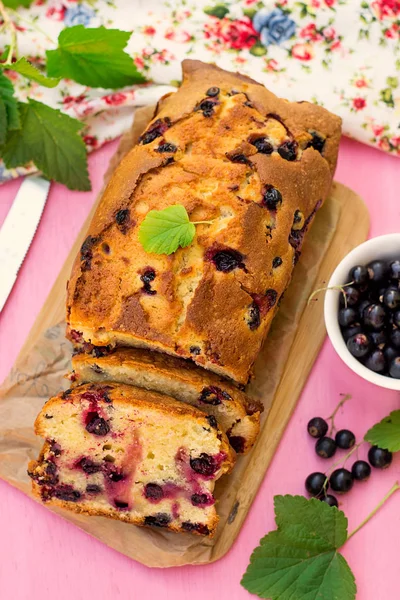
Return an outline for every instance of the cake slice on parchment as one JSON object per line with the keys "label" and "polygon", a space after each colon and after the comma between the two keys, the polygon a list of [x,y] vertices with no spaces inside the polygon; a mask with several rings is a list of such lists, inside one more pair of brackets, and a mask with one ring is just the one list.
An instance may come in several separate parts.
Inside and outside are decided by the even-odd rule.
{"label": "cake slice on parchment", "polygon": [[30,462],[28,471],[33,480],[33,492],[44,501],[71,510],[92,515],[106,516],[138,525],[162,527],[172,530],[212,536],[218,523],[213,494],[215,481],[233,467],[235,454],[213,416],[208,416],[196,409],[166,396],[130,386],[111,383],[106,385],[93,384],[83,385],[52,398],[45,404],[35,423],[35,432],[46,440],[38,460]]}
{"label": "cake slice on parchment", "polygon": [[214,374],[196,366],[192,362],[155,352],[132,348],[120,348],[97,357],[95,353],[83,353],[75,354],[72,359],[73,372],[70,377],[76,384],[112,381],[132,385],[167,394],[181,401],[194,406],[216,418],[218,423],[226,433],[232,447],[239,453],[246,453],[251,449],[258,435],[260,426],[260,414],[263,409],[262,404],[251,400],[246,394],[231,383]]}

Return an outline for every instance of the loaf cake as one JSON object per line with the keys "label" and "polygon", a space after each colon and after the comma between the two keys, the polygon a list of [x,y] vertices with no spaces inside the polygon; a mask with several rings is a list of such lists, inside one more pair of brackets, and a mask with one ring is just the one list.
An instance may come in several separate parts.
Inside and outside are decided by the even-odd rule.
{"label": "loaf cake", "polygon": [[218,521],[213,494],[215,481],[233,467],[234,454],[225,435],[218,427],[215,418],[167,396],[120,384],[110,383],[106,385],[92,384],[82,385],[50,399],[44,406],[35,423],[35,432],[46,440],[38,461],[31,461],[28,471],[33,480],[33,492],[45,502],[78,512],[109,517],[140,525],[162,527],[172,530],[212,536]]}
{"label": "loaf cake", "polygon": [[[68,287],[67,316],[69,337],[76,344],[89,343],[98,346],[129,346],[155,350],[188,359],[237,383],[245,384],[299,256],[304,237],[317,211],[327,197],[336,165],[341,121],[323,108],[306,102],[290,103],[277,97],[253,80],[198,61],[184,60],[183,65],[183,84],[176,93],[165,96],[159,103],[154,117],[136,145],[122,161],[108,184],[74,265]],[[159,210],[175,204],[184,205],[192,221],[212,221],[196,226],[196,236],[191,244],[168,256],[146,253],[138,238],[139,227],[150,210]]]}
{"label": "loaf cake", "polygon": [[263,408],[261,404],[251,400],[247,395],[232,384],[216,375],[201,368],[188,361],[159,353],[133,348],[119,348],[110,353],[102,356],[84,353],[75,354],[72,359],[73,372],[70,377],[75,385],[90,382],[102,383],[112,381],[132,385],[167,394],[182,402],[188,403],[213,416],[227,435],[230,443],[237,453],[245,453],[251,448],[259,432],[260,413]]}

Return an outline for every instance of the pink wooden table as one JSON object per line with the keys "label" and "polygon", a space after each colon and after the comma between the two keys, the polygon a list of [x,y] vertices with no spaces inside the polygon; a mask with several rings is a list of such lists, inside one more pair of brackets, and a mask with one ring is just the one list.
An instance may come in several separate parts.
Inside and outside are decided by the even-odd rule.
{"label": "pink wooden table", "polygon": [[[341,393],[351,393],[353,398],[338,416],[337,425],[352,428],[360,439],[368,427],[400,405],[399,393],[382,390],[360,379],[344,365],[326,341],[267,475],[235,545],[226,557],[213,565],[164,570],[148,569],[109,549],[0,481],[0,597],[5,600],[82,600],[90,597],[99,600],[131,600],[143,598],[173,600],[239,600],[251,597],[239,584],[252,550],[263,535],[274,527],[272,498],[276,494],[302,494],[305,477],[314,470],[324,470],[326,463],[314,454],[313,444],[306,432],[306,422],[315,415],[330,415]],[[104,170],[117,145],[113,142],[90,158],[90,168],[93,191],[89,193],[73,193],[58,185],[53,185],[38,232],[7,304],[0,318],[0,381],[4,378],[12,365],[38,313],[101,186]],[[357,600],[398,600],[400,594],[398,579],[398,547],[400,536],[400,491],[368,525],[349,542],[344,551],[358,582]],[[337,180],[351,187],[362,196],[368,205],[372,217],[371,236],[400,231],[400,160],[348,140],[342,142]],[[389,470],[375,473],[368,483],[356,485],[341,505],[348,517],[351,530],[367,515],[400,476],[400,456],[397,456]],[[18,180],[0,188],[0,226],[8,211],[19,185]]]}

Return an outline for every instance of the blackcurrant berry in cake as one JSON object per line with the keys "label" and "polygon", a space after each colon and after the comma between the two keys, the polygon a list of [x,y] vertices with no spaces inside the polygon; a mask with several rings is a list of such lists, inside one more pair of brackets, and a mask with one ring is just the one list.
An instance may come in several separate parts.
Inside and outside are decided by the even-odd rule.
{"label": "blackcurrant berry in cake", "polygon": [[194,355],[200,355],[201,351],[200,347],[196,346],[192,346],[189,348],[189,352]]}
{"label": "blackcurrant berry in cake", "polygon": [[53,494],[57,499],[69,502],[76,502],[80,499],[81,495],[77,490],[74,490],[72,486],[64,484],[59,486],[54,489]]}
{"label": "blackcurrant berry in cake", "polygon": [[121,481],[125,478],[125,475],[119,470],[121,469],[116,468],[111,465],[110,466],[106,466],[108,467],[106,472],[107,472],[108,479],[114,483]]}
{"label": "blackcurrant berry in cake", "polygon": [[261,322],[260,311],[258,306],[256,302],[254,302],[248,306],[248,312],[246,320],[248,326],[252,331],[257,329],[260,326]]}
{"label": "blackcurrant berry in cake", "polygon": [[88,484],[86,488],[86,492],[91,495],[94,495],[102,492],[102,488],[98,485],[94,484]]}
{"label": "blackcurrant berry in cake", "polygon": [[207,476],[211,476],[217,471],[218,467],[213,457],[205,453],[201,453],[199,457],[190,459],[190,465],[193,471],[201,475]]}
{"label": "blackcurrant berry in cake", "polygon": [[327,504],[332,507],[337,507],[338,509],[338,501],[336,497],[332,495],[328,494],[325,495],[320,497],[319,500]]}
{"label": "blackcurrant berry in cake", "polygon": [[194,506],[208,506],[214,503],[214,499],[207,494],[205,493],[196,493],[191,496],[191,501]]}
{"label": "blackcurrant berry in cake", "polygon": [[400,306],[400,290],[394,287],[390,287],[385,290],[383,297],[383,303],[386,307],[392,311],[398,309]]}
{"label": "blackcurrant berry in cake", "polygon": [[206,95],[207,96],[211,97],[215,97],[219,95],[220,91],[220,90],[218,87],[214,86],[212,87],[211,87],[207,90]]}
{"label": "blackcurrant berry in cake", "polygon": [[144,492],[145,497],[154,501],[160,501],[164,496],[163,490],[161,486],[157,484],[153,483],[149,483],[145,485]]}
{"label": "blackcurrant berry in cake", "polygon": [[199,523],[185,522],[183,522],[181,527],[183,531],[190,532],[196,531],[202,535],[209,535],[209,530],[207,526],[207,525]]}
{"label": "blackcurrant berry in cake", "polygon": [[166,130],[170,127],[171,123],[170,119],[167,117],[163,119],[157,119],[149,128],[138,140],[144,145],[148,144],[154,141],[158,137],[164,134]]}
{"label": "blackcurrant berry in cake", "polygon": [[342,429],[337,432],[335,437],[335,441],[337,446],[342,449],[349,449],[353,447],[355,443],[356,439],[354,433],[346,429]]}
{"label": "blackcurrant berry in cake", "polygon": [[368,453],[368,461],[373,467],[381,469],[385,469],[389,467],[392,462],[393,458],[392,453],[385,449],[380,448],[376,446],[372,446]]}
{"label": "blackcurrant berry in cake", "polygon": [[308,143],[306,148],[311,147],[318,151],[318,152],[322,153],[325,143],[325,138],[321,135],[315,131],[309,131],[312,137],[312,138]]}
{"label": "blackcurrant berry in cake", "polygon": [[275,306],[278,296],[276,290],[272,289],[268,289],[265,294],[267,302],[267,307],[266,305],[267,310],[268,310],[274,306]]}
{"label": "blackcurrant berry in cake", "polygon": [[271,210],[275,210],[282,202],[282,196],[278,189],[272,186],[267,186],[264,192],[263,197],[263,204]]}
{"label": "blackcurrant berry in cake", "polygon": [[273,148],[272,144],[268,141],[268,139],[264,137],[260,137],[252,141],[251,143],[256,147],[258,152],[264,154],[270,154],[273,152]]}
{"label": "blackcurrant berry in cake", "polygon": [[217,429],[218,428],[218,424],[216,419],[213,415],[210,415],[206,416],[206,419],[209,423],[210,427]]}
{"label": "blackcurrant berry in cake", "polygon": [[[307,491],[311,496],[316,497],[320,497],[324,492],[324,488],[325,490],[330,486],[326,482],[326,474],[319,472],[315,472],[310,474],[307,478],[305,482],[305,486]],[[326,483],[325,488],[323,487]]]}
{"label": "blackcurrant berry in cake", "polygon": [[384,354],[382,350],[376,347],[367,357],[365,362],[365,366],[369,369],[377,373],[383,373],[386,369],[386,359]]}
{"label": "blackcurrant berry in cake", "polygon": [[77,467],[82,469],[86,474],[93,474],[98,472],[101,471],[101,465],[96,463],[89,458],[85,457],[84,457],[77,463]]}
{"label": "blackcurrant berry in cake", "polygon": [[398,356],[393,359],[392,360],[389,366],[389,373],[391,377],[398,379],[400,379],[400,356]]}
{"label": "blackcurrant berry in cake", "polygon": [[231,396],[220,388],[215,386],[208,386],[203,389],[199,397],[199,402],[216,406],[224,402],[232,400]]}
{"label": "blackcurrant berry in cake", "polygon": [[100,417],[97,413],[90,413],[89,420],[86,425],[86,429],[88,432],[98,436],[105,436],[110,431],[110,427],[108,422],[104,418]]}
{"label": "blackcurrant berry in cake", "polygon": [[362,265],[357,265],[350,270],[349,275],[349,281],[353,281],[355,285],[362,285],[367,284],[369,280],[369,276],[368,271],[366,267]]}
{"label": "blackcurrant berry in cake", "polygon": [[121,209],[119,210],[118,210],[115,216],[115,219],[118,225],[121,226],[125,224],[126,224],[130,217],[130,213],[129,209]]}
{"label": "blackcurrant berry in cake", "polygon": [[315,417],[309,421],[307,426],[307,430],[310,436],[314,438],[321,438],[325,436],[328,431],[328,424],[323,418],[319,417]]}
{"label": "blackcurrant berry in cake", "polygon": [[386,331],[383,329],[379,331],[373,331],[369,333],[369,336],[372,342],[375,346],[378,346],[386,344],[388,340],[388,336]]}
{"label": "blackcurrant berry in cake", "polygon": [[340,296],[340,302],[341,306],[353,307],[353,306],[357,305],[360,300],[360,293],[359,289],[353,286],[347,286],[343,288],[343,292]]}
{"label": "blackcurrant berry in cake", "polygon": [[387,362],[389,364],[396,358],[400,355],[400,349],[395,348],[389,345],[385,345],[384,349],[383,350],[384,355]]}
{"label": "blackcurrant berry in cake", "polygon": [[365,326],[374,329],[382,329],[385,325],[387,316],[384,308],[379,304],[370,304],[364,311],[364,317],[363,321]]}
{"label": "blackcurrant berry in cake", "polygon": [[371,347],[371,343],[368,337],[363,333],[358,333],[349,338],[347,342],[347,347],[350,352],[353,356],[357,358],[361,358],[365,356],[369,353]]}
{"label": "blackcurrant berry in cake", "polygon": [[346,342],[353,336],[360,333],[363,333],[362,328],[360,324],[355,324],[351,326],[342,330],[342,334],[345,341]]}
{"label": "blackcurrant berry in cake", "polygon": [[62,450],[60,444],[54,441],[52,441],[50,445],[50,452],[55,455],[53,456],[57,456],[61,455]]}
{"label": "blackcurrant berry in cake", "polygon": [[91,263],[93,256],[93,247],[98,242],[98,237],[88,236],[83,243],[80,251],[82,264],[81,267],[84,271],[91,268]]}
{"label": "blackcurrant berry in cake", "polygon": [[354,484],[353,476],[351,472],[344,468],[341,468],[334,470],[330,477],[330,485],[332,489],[336,492],[341,493],[345,493],[349,492],[352,488]]}
{"label": "blackcurrant berry in cake", "polygon": [[289,161],[293,161],[296,160],[297,156],[297,142],[293,141],[287,141],[283,143],[278,147],[278,152],[280,156],[284,159]]}
{"label": "blackcurrant berry in cake", "polygon": [[337,447],[335,442],[332,438],[328,437],[321,437],[316,443],[315,450],[318,456],[322,458],[331,458],[336,453]]}
{"label": "blackcurrant berry in cake", "polygon": [[211,259],[215,265],[217,270],[223,272],[229,272],[237,268],[244,268],[243,259],[243,255],[239,252],[235,250],[230,249],[218,251],[212,255]]}
{"label": "blackcurrant berry in cake", "polygon": [[175,153],[177,150],[177,146],[171,143],[165,142],[163,143],[161,143],[156,150],[157,152],[162,153]]}
{"label": "blackcurrant berry in cake", "polygon": [[144,285],[143,286],[143,290],[146,294],[151,295],[155,295],[157,292],[151,288],[151,282],[156,278],[156,274],[154,269],[150,267],[145,269],[140,278]]}
{"label": "blackcurrant berry in cake", "polygon": [[388,264],[384,261],[380,260],[371,261],[367,266],[370,281],[371,281],[375,284],[382,284],[387,278],[389,274],[389,268]]}
{"label": "blackcurrant berry in cake", "polygon": [[233,449],[238,453],[243,453],[245,448],[245,439],[241,436],[230,436],[229,438],[229,442]]}
{"label": "blackcurrant berry in cake", "polygon": [[114,504],[117,509],[122,510],[129,510],[129,505],[127,502],[115,499],[114,500]]}
{"label": "blackcurrant berry in cake", "polygon": [[211,100],[205,99],[200,102],[200,103],[197,109],[202,111],[204,117],[210,117],[214,114],[215,102]]}
{"label": "blackcurrant berry in cake", "polygon": [[171,516],[165,513],[158,513],[158,514],[150,516],[146,516],[144,520],[144,524],[148,526],[162,527],[166,527],[171,521]]}
{"label": "blackcurrant berry in cake", "polygon": [[355,308],[350,307],[344,308],[346,307],[339,309],[339,318],[338,316],[339,324],[343,327],[347,327],[357,322],[358,318],[358,313],[355,309]]}
{"label": "blackcurrant berry in cake", "polygon": [[366,481],[370,477],[371,471],[371,466],[366,461],[362,460],[358,460],[353,464],[351,472],[354,479],[358,481]]}
{"label": "blackcurrant berry in cake", "polygon": [[390,344],[394,347],[398,349],[400,349],[400,329],[395,329],[391,332],[390,337]]}
{"label": "blackcurrant berry in cake", "polygon": [[272,262],[272,266],[274,269],[277,268],[282,265],[282,258],[278,257],[275,257]]}

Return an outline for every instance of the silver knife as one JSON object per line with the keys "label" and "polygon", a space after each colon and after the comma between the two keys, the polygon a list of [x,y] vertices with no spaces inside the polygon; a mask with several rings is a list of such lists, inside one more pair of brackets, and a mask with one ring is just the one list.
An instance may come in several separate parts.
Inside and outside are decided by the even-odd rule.
{"label": "silver knife", "polygon": [[31,176],[25,178],[21,185],[12,205],[0,230],[0,314],[17,278],[18,272],[29,249],[42,215],[49,191],[50,182],[39,176]]}

